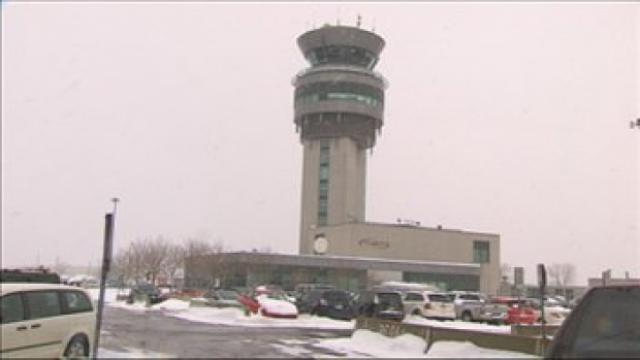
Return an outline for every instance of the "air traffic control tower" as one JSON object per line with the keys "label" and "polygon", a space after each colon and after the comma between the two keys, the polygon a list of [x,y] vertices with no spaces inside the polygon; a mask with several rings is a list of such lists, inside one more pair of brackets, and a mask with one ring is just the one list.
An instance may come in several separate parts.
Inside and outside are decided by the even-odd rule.
{"label": "air traffic control tower", "polygon": [[294,122],[304,148],[303,166],[301,224],[300,233],[300,254],[313,254],[314,236],[320,227],[365,222],[365,195],[367,150],[372,148],[383,124],[385,79],[373,71],[385,43],[383,39],[374,33],[356,27],[327,26],[307,32],[298,37],[297,42],[310,67],[300,72],[292,81],[295,88],[294,111]]}

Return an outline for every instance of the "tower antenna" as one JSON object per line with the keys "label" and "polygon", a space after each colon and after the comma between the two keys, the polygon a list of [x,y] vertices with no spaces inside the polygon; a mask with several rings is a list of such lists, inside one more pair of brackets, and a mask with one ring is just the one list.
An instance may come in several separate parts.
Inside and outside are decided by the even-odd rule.
{"label": "tower antenna", "polygon": [[361,25],[362,18],[360,14],[358,14],[357,17],[357,21],[356,25],[359,29]]}

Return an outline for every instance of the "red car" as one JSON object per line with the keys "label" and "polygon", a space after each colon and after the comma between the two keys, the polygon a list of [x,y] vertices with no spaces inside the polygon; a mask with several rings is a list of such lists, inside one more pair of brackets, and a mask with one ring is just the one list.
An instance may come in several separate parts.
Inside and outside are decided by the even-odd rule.
{"label": "red car", "polygon": [[251,295],[243,294],[238,297],[238,301],[250,312],[255,314],[259,313],[264,316],[278,318],[297,318],[298,314],[297,307],[292,303],[288,301],[285,295],[277,292],[272,292],[261,287],[257,287]]}
{"label": "red car", "polygon": [[497,297],[492,299],[492,302],[502,304],[508,305],[509,307],[505,321],[506,324],[524,324],[531,325],[539,322],[540,312],[533,307],[527,300],[523,299],[508,297]]}

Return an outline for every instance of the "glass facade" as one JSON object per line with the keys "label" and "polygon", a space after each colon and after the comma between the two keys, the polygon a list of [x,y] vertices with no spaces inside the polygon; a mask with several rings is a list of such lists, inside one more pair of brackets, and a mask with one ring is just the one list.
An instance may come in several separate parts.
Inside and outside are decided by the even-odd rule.
{"label": "glass facade", "polygon": [[479,241],[477,240],[473,242],[473,261],[476,263],[490,263],[490,245],[488,241]]}
{"label": "glass facade", "polygon": [[473,275],[442,274],[436,273],[425,273],[403,272],[403,281],[409,282],[422,283],[434,285],[445,291],[457,290],[470,291],[479,291],[480,285],[479,276]]}
{"label": "glass facade", "polygon": [[327,224],[328,210],[328,200],[330,161],[330,145],[329,140],[324,139],[320,141],[319,181],[318,202],[318,219],[317,224],[322,226]]}
{"label": "glass facade", "polygon": [[343,82],[319,82],[298,87],[295,92],[295,100],[296,104],[300,104],[331,100],[343,100],[359,102],[370,106],[382,108],[384,96],[383,91],[374,87],[362,84]]}
{"label": "glass facade", "polygon": [[370,69],[374,68],[378,60],[377,56],[364,48],[354,46],[342,45],[330,45],[313,49],[306,53],[305,56],[311,65],[314,66],[325,64],[332,64],[353,65]]}

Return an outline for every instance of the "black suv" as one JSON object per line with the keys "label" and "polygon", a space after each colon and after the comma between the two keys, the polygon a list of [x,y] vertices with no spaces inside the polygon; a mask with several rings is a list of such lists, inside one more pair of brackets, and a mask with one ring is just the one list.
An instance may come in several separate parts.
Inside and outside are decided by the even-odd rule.
{"label": "black suv", "polygon": [[404,318],[404,307],[401,293],[392,291],[378,291],[374,292],[370,291],[364,291],[356,296],[356,302],[355,306],[357,315],[367,317],[385,320],[402,321]]}
{"label": "black suv", "polygon": [[152,285],[148,284],[141,284],[132,288],[127,301],[128,304],[132,304],[136,301],[142,301],[147,302],[150,304],[155,304],[166,300],[161,294],[157,288]]}
{"label": "black suv", "polygon": [[640,359],[640,285],[633,285],[629,286],[610,286],[593,288],[586,293],[580,302],[565,320],[556,334],[546,354],[546,358],[631,358]]}
{"label": "black suv", "polygon": [[300,298],[296,303],[301,313],[309,312],[314,315],[323,316],[339,320],[351,320],[355,315],[351,298],[348,292],[341,290],[312,290],[300,297]]}

